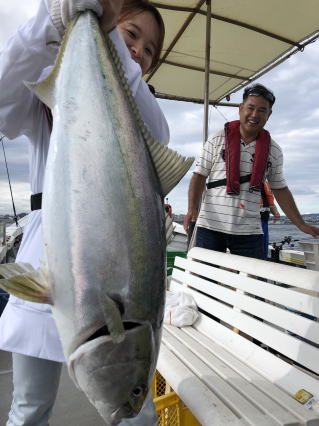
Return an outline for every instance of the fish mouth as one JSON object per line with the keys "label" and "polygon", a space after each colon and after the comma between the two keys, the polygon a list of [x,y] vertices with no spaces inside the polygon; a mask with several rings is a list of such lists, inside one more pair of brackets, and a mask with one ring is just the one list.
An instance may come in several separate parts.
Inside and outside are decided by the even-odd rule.
{"label": "fish mouth", "polygon": [[131,418],[136,416],[140,411],[148,393],[155,364],[154,359],[154,343],[152,327],[150,323],[141,324],[136,322],[126,321],[123,325],[126,331],[124,340],[118,344],[114,344],[106,326],[101,327],[91,334],[87,341],[71,354],[67,362],[70,375],[78,387],[84,392],[106,422],[111,425],[116,425],[124,418]]}
{"label": "fish mouth", "polygon": [[[107,325],[103,325],[91,334],[77,346],[77,347],[69,357],[67,364],[68,364],[69,374],[77,386],[78,384],[74,370],[74,361],[77,357],[81,357],[85,352],[93,350],[94,347],[102,345],[108,345],[109,349],[120,347],[128,340],[130,341],[134,340],[134,335],[139,334],[140,332],[144,333],[148,330],[149,335],[152,336],[151,325],[148,323],[141,323],[127,320],[122,322],[125,333],[125,338],[123,342],[119,344],[114,344],[112,337]],[[154,350],[154,342],[153,338],[149,338],[152,343],[152,350]],[[136,389],[136,394],[140,391]]]}

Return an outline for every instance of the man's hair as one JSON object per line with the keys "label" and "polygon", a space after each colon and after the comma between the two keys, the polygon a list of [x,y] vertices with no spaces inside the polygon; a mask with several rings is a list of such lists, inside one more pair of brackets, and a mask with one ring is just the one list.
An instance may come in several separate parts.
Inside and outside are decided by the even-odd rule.
{"label": "man's hair", "polygon": [[260,84],[254,84],[256,85],[249,86],[245,88],[243,95],[243,103],[248,97],[249,96],[261,96],[265,98],[270,104],[270,108],[272,107],[275,101],[275,97],[272,91],[271,91],[264,86]]}
{"label": "man's hair", "polygon": [[152,71],[159,61],[160,56],[163,46],[165,34],[165,28],[163,20],[161,15],[157,8],[151,4],[148,0],[124,0],[123,7],[122,7],[118,21],[118,24],[126,20],[131,16],[136,15],[140,13],[147,12],[151,13],[154,17],[158,25],[159,29],[159,38],[154,57],[151,66],[150,70],[148,72]]}

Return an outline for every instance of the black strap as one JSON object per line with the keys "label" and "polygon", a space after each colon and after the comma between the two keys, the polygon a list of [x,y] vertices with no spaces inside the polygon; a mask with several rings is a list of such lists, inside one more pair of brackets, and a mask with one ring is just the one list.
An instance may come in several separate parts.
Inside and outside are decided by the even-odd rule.
{"label": "black strap", "polygon": [[261,196],[263,204],[263,207],[269,207],[269,203],[265,190],[264,184],[262,184],[261,189]]}
{"label": "black strap", "polygon": [[149,89],[154,96],[155,96],[156,92],[154,86],[153,86],[149,84],[148,85]]}
{"label": "black strap", "polygon": [[31,211],[38,210],[42,208],[42,193],[38,193],[31,195],[30,199],[31,207]]}
{"label": "black strap", "polygon": [[261,220],[268,221],[270,216],[270,212],[268,211],[260,211],[260,214]]}
{"label": "black strap", "polygon": [[[221,186],[226,186],[227,181],[226,178],[225,179],[221,179],[216,181],[207,183],[206,185],[207,189],[215,188]],[[253,174],[250,174],[246,175],[240,176],[240,184],[247,182],[249,182],[252,175]]]}

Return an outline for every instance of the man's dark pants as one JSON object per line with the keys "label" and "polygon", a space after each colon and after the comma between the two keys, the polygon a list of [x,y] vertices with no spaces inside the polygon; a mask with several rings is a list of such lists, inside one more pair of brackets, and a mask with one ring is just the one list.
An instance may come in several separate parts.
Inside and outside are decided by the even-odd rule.
{"label": "man's dark pants", "polygon": [[262,234],[248,235],[233,235],[207,229],[198,226],[196,236],[196,242],[195,246],[222,252],[226,252],[227,247],[233,255],[234,254],[259,259],[264,259],[263,236]]}

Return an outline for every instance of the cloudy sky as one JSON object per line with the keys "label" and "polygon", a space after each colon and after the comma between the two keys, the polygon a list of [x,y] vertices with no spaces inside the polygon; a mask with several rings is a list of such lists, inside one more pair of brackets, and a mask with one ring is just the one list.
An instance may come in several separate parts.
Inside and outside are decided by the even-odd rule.
{"label": "cloudy sky", "polygon": [[[307,46],[304,52],[298,53],[263,77],[258,81],[273,90],[277,99],[273,109],[273,113],[266,126],[274,138],[282,147],[284,154],[284,174],[301,213],[319,213],[319,101],[319,76],[317,71],[319,67],[319,41],[311,45]],[[167,101],[159,101],[170,124],[171,134],[170,147],[186,155],[198,156],[202,145],[203,107],[195,104]],[[6,153],[14,198],[17,212],[28,211],[29,202],[28,167],[28,143],[25,138],[13,141],[3,140]],[[35,13],[39,0],[29,0],[25,2],[18,0],[0,0],[0,49],[18,26]],[[186,213],[187,205],[187,191],[191,173],[190,171],[177,187],[167,196],[175,213]],[[0,214],[13,213],[2,148],[0,145]],[[211,133],[223,127],[225,120],[238,119],[238,113],[236,108],[210,108],[209,132]],[[231,97],[231,102],[240,102],[242,91]]]}

